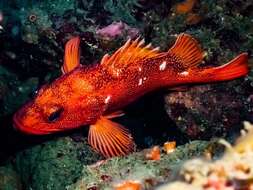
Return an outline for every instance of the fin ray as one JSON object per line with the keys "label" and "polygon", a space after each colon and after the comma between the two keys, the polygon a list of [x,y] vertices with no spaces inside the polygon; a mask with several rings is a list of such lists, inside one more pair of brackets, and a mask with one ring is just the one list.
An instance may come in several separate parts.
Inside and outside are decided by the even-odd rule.
{"label": "fin ray", "polygon": [[110,115],[103,116],[106,117],[108,119],[110,119],[120,117],[125,115],[125,113],[123,111],[119,110],[120,111],[116,111],[112,113],[108,114]]}
{"label": "fin ray", "polygon": [[67,73],[71,71],[80,65],[80,48],[79,50],[80,38],[78,37],[76,37],[71,39],[66,43],[65,48],[64,59],[64,63],[62,67],[61,66],[61,70],[63,74]]}
{"label": "fin ray", "polygon": [[123,70],[132,66],[133,64],[134,68],[137,68],[135,64],[142,60],[147,60],[145,59],[153,58],[158,56],[163,55],[163,53],[159,53],[157,48],[152,48],[151,45],[145,46],[144,45],[144,40],[139,37],[140,38],[138,38],[134,40],[129,40],[113,54],[102,59],[101,64],[102,65],[107,69],[112,76],[119,77]]}
{"label": "fin ray", "polygon": [[174,45],[169,49],[168,53],[175,57],[178,62],[182,64],[186,70],[188,68],[197,66],[203,60],[204,56],[204,54],[200,47],[198,43],[194,38],[187,34],[182,33],[182,34],[179,35]]}
{"label": "fin ray", "polygon": [[191,78],[185,77],[185,82],[190,82],[190,83],[194,82],[198,83],[215,82],[231,80],[247,75],[249,71],[249,68],[247,64],[248,58],[248,54],[246,53],[242,53],[227,63],[223,65],[217,67],[203,68],[201,70],[197,69],[188,70],[194,77]]}
{"label": "fin ray", "polygon": [[215,81],[222,81],[229,80],[244,76],[248,73],[249,69],[247,64],[248,58],[248,54],[246,53],[242,53],[230,61],[226,64],[218,67],[208,69],[205,71],[203,72],[210,72],[214,74]]}
{"label": "fin ray", "polygon": [[105,117],[101,117],[95,124],[90,126],[90,129],[88,139],[89,143],[96,151],[100,152],[106,157],[125,155],[133,151],[134,149],[134,143],[130,134],[127,129],[126,129],[121,125],[115,122],[109,120]]}

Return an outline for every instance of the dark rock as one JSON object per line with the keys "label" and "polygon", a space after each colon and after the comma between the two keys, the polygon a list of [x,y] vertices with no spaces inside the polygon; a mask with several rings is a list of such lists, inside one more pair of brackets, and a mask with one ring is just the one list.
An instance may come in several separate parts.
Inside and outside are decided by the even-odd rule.
{"label": "dark rock", "polygon": [[181,131],[189,136],[190,139],[206,139],[217,136],[225,136],[232,130],[236,131],[236,130],[240,129],[243,120],[249,119],[250,115],[250,109],[248,109],[247,94],[241,91],[240,95],[236,90],[237,86],[235,82],[231,82],[228,84],[204,85],[200,86],[196,86],[191,88],[187,91],[181,92],[174,92],[169,94],[165,96],[166,108],[167,112],[169,116],[176,124]]}

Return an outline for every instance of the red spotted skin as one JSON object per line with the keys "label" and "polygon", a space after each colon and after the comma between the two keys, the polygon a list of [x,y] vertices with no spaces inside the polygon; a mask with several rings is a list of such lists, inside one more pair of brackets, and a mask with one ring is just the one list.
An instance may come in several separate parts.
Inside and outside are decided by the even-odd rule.
{"label": "red spotted skin", "polygon": [[[158,58],[145,60],[138,63],[135,63],[122,72],[119,76],[112,76],[107,69],[100,65],[87,68],[83,66],[79,67],[55,80],[53,83],[40,89],[35,99],[29,102],[20,109],[14,116],[14,123],[16,127],[27,133],[34,133],[43,134],[52,133],[58,131],[62,131],[78,127],[82,125],[93,124],[100,116],[105,115],[122,108],[148,92],[164,86],[174,86],[181,83],[178,73],[182,72],[183,68],[181,68],[168,56],[163,56]],[[58,120],[52,122],[48,121],[48,117],[53,109],[60,107],[64,110]],[[166,61],[166,65],[161,65]]]}

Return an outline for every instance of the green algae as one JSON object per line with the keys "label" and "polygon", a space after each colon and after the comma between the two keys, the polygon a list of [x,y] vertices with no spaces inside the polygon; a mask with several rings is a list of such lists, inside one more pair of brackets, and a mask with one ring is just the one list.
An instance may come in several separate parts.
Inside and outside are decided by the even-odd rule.
{"label": "green algae", "polygon": [[0,189],[3,190],[22,190],[22,187],[20,179],[18,175],[11,167],[3,166],[1,167],[0,168]]}
{"label": "green algae", "polygon": [[117,1],[110,0],[106,1],[104,6],[105,10],[111,13],[111,19],[114,21],[123,21],[130,24],[137,24],[138,21],[137,21],[135,16],[133,14],[134,9],[141,6],[138,2],[137,0],[125,0]]}
{"label": "green algae", "polygon": [[80,177],[82,169],[82,164],[89,164],[93,162],[99,158],[99,156],[91,150],[89,146],[83,141],[79,142],[75,142],[68,137],[46,142],[20,152],[17,156],[15,165],[16,169],[21,176],[22,181],[25,187],[25,189],[48,190],[64,189],[64,187],[73,183]]}

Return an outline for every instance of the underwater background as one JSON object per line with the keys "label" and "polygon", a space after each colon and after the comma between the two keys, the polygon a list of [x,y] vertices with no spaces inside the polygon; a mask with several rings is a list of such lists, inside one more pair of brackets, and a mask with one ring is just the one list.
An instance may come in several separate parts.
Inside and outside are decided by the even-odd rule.
{"label": "underwater background", "polygon": [[[186,160],[197,157],[213,160],[226,160],[230,168],[236,164],[231,159],[235,156],[240,162],[240,172],[245,172],[245,175],[228,176],[226,168],[209,183],[210,169],[215,167],[216,162],[211,164],[204,176],[205,180],[195,183],[193,189],[207,189],[215,186],[216,190],[228,187],[235,189],[253,189],[253,165],[243,165],[253,163],[252,155],[253,147],[251,137],[234,148],[236,153],[231,156],[223,156],[224,146],[218,142],[221,137],[232,144],[240,135],[240,130],[244,128],[243,121],[253,122],[253,74],[251,70],[246,77],[231,81],[213,84],[193,85],[181,91],[161,91],[146,95],[139,100],[124,109],[126,116],[114,119],[130,129],[137,146],[137,152],[124,157],[112,158],[103,162],[97,162],[104,159],[87,144],[87,136],[88,126],[73,131],[47,136],[31,136],[23,134],[13,129],[12,116],[26,101],[31,99],[36,91],[44,84],[49,83],[61,75],[61,67],[63,63],[64,45],[73,36],[81,36],[81,63],[86,66],[99,62],[106,53],[111,53],[118,49],[128,39],[140,36],[155,47],[160,47],[161,51],[165,51],[174,44],[177,35],[183,32],[191,35],[198,40],[207,55],[202,66],[216,66],[224,64],[242,52],[249,52],[249,67],[252,68],[253,32],[253,0],[134,0],[0,0],[0,190],[60,190],[64,189],[73,190],[87,189],[91,190],[102,189],[162,189],[161,185],[177,180],[181,181],[182,189],[190,188],[194,180],[190,180],[184,174],[189,173],[188,166],[182,166]],[[191,177],[196,178],[204,171],[195,171],[198,167],[209,166],[202,159],[197,165],[191,164]],[[164,142],[172,143],[176,142],[177,148],[166,148]],[[241,151],[241,144],[252,146]],[[252,125],[246,123],[247,130]],[[174,188],[168,186],[163,189]],[[220,161],[219,166],[224,164]]]}

